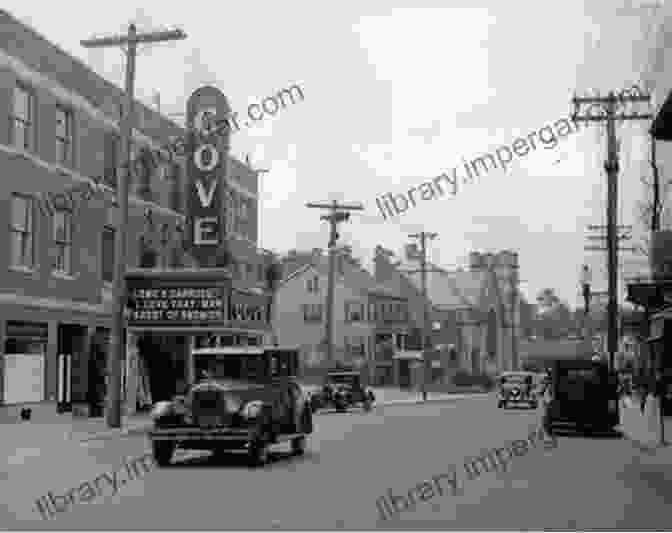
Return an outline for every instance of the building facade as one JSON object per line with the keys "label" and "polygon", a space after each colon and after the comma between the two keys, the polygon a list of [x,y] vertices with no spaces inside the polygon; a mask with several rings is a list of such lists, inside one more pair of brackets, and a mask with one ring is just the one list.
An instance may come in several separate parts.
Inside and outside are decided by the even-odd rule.
{"label": "building facade", "polygon": [[[124,92],[7,13],[0,10],[0,108],[4,123],[0,130],[0,166],[4,177],[0,185],[0,246],[4,251],[0,256],[0,413],[12,419],[21,405],[32,404],[35,418],[52,415],[57,406],[81,402],[99,404],[105,393],[106,358],[110,324],[115,231],[119,223],[114,195],[119,151],[119,122]],[[138,101],[135,106],[137,128],[133,136],[134,181],[130,185],[127,255],[128,267],[138,267],[149,249],[159,267],[179,264],[184,216],[184,161],[178,157],[167,160],[151,156],[176,137],[184,135],[184,130]],[[239,278],[262,286],[267,258],[257,250],[257,173],[248,166],[231,158],[226,202],[227,235]]]}
{"label": "building facade", "polygon": [[421,275],[417,271],[420,265],[416,262],[405,263],[393,260],[394,253],[380,246],[376,248],[375,263],[376,278],[381,281],[388,280],[410,300],[411,320],[417,329],[422,323],[422,314],[425,307],[429,307],[432,346],[444,348],[433,351],[438,360],[429,364],[442,369],[441,373],[447,382],[457,369],[475,373],[495,373],[518,368],[517,347],[520,337],[520,306],[521,296],[518,285],[518,256],[516,252],[503,251],[496,254],[475,252],[470,253],[470,268],[448,271],[428,262],[427,287],[428,302],[423,300],[421,290]]}
{"label": "building facade", "polygon": [[400,379],[394,368],[394,356],[409,335],[407,301],[389,288],[375,282],[373,278],[351,255],[349,249],[345,248],[338,255],[336,263],[333,317],[334,361],[327,361],[326,338],[326,312],[325,308],[328,278],[328,259],[317,249],[311,252],[289,254],[283,261],[288,270],[295,268],[283,281],[277,294],[275,326],[281,345],[300,345],[304,374],[320,374],[337,363],[342,363],[365,369],[371,383],[399,383]]}

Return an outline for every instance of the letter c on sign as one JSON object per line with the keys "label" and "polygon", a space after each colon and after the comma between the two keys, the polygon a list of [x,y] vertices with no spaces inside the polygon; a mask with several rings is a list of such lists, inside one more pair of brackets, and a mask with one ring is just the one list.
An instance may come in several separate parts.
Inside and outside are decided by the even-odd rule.
{"label": "letter c on sign", "polygon": [[[219,162],[219,154],[216,148],[210,144],[203,144],[196,149],[193,157],[195,166],[203,172],[210,172],[216,168]],[[205,152],[209,152],[209,154],[205,156]]]}

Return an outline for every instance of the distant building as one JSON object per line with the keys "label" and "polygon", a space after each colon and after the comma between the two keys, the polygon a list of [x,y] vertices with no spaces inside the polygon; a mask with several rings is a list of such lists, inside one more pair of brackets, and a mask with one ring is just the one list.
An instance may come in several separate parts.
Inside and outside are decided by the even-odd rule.
{"label": "distant building", "polygon": [[382,384],[412,384],[402,382],[410,376],[399,376],[394,363],[394,355],[405,348],[405,343],[409,333],[408,320],[408,302],[394,290],[379,283],[352,256],[347,248],[338,253],[336,264],[334,300],[334,361],[327,361],[326,332],[326,300],[328,277],[328,258],[317,249],[310,252],[292,252],[282,259],[286,274],[277,293],[274,323],[280,345],[300,345],[304,374],[320,374],[338,362],[366,369],[371,382]]}
{"label": "distant building", "polygon": [[[440,357],[440,365],[444,370],[445,379],[458,368],[474,373],[486,372],[491,374],[518,368],[516,353],[520,335],[520,306],[521,296],[518,286],[518,256],[516,252],[504,251],[497,254],[470,253],[469,269],[444,270],[430,263],[427,267],[436,271],[428,273],[428,297],[431,310],[431,321],[442,326],[432,333],[433,345],[455,346],[454,352],[443,353]],[[418,328],[422,323],[422,314],[425,304],[422,299],[420,273],[409,274],[404,271],[419,269],[418,262],[407,263],[393,262],[393,253],[379,245],[376,250],[376,280],[392,283],[409,299],[412,321]],[[456,360],[452,360],[450,353],[455,353]]]}

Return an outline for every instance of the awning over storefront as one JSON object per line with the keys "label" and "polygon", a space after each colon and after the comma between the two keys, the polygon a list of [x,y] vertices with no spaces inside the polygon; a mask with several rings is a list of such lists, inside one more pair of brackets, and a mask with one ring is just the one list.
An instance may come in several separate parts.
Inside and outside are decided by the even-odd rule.
{"label": "awning over storefront", "polygon": [[650,131],[653,137],[657,140],[668,141],[672,141],[672,92],[670,92],[653,121]]}

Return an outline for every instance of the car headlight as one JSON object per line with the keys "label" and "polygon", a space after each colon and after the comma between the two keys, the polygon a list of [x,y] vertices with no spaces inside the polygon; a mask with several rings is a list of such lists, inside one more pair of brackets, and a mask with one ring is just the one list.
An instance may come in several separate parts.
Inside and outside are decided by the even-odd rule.
{"label": "car headlight", "polygon": [[263,409],[263,401],[252,401],[245,405],[241,413],[244,418],[249,419],[253,419],[258,417],[261,413]]}
{"label": "car headlight", "polygon": [[172,402],[168,401],[158,401],[153,407],[150,414],[151,418],[154,419],[171,414],[173,411],[173,406]]}
{"label": "car headlight", "polygon": [[235,396],[231,396],[227,395],[225,398],[225,403],[227,411],[231,413],[235,413],[241,410],[242,404],[241,400]]}

